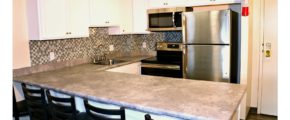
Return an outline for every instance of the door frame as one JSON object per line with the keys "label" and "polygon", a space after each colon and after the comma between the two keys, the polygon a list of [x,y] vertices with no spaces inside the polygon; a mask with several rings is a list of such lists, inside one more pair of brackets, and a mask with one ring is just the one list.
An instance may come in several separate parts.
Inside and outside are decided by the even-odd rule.
{"label": "door frame", "polygon": [[258,81],[257,102],[257,113],[260,114],[261,114],[261,110],[262,94],[262,87],[263,71],[262,73],[263,69],[263,53],[264,55],[263,51],[264,47],[263,49],[264,39],[264,7],[265,3],[264,5],[264,0],[259,0],[260,6],[260,20],[259,18],[260,22],[260,27],[259,25],[260,29],[259,34],[260,38],[259,41],[259,45],[258,47],[260,48],[259,55],[259,68]]}

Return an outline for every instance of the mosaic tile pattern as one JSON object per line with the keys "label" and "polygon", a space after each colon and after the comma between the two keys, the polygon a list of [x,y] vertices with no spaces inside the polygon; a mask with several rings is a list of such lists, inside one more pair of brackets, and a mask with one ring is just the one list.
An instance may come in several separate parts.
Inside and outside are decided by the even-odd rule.
{"label": "mosaic tile pattern", "polygon": [[[29,41],[30,47],[31,62],[32,66],[49,63],[53,63],[77,59],[91,59],[96,58],[99,56],[105,56],[109,58],[124,56],[149,55],[148,54],[154,53],[156,46],[156,42],[164,41],[172,37],[176,37],[175,33],[163,33],[161,32],[157,33],[153,33],[146,35],[113,35],[115,36],[108,35],[108,28],[97,28],[90,28],[90,36],[87,38],[77,38],[67,39],[51,40],[33,41]],[[49,61],[49,53],[54,51],[56,59],[52,61]],[[114,51],[109,52],[109,45],[114,45]],[[146,41],[146,48],[142,48],[142,43]]]}
{"label": "mosaic tile pattern", "polygon": [[174,32],[164,32],[164,41],[169,42],[182,42],[182,32],[178,32],[172,31]]}

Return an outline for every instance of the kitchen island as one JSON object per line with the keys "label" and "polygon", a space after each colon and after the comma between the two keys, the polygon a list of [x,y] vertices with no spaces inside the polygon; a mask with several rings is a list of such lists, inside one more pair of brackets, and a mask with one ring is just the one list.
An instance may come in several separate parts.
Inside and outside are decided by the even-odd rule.
{"label": "kitchen island", "polygon": [[84,64],[51,71],[37,73],[15,77],[13,78],[15,82],[25,83],[38,86],[47,89],[51,89],[60,92],[83,98],[87,98],[94,101],[104,103],[120,106],[133,110],[140,111],[151,114],[163,115],[180,119],[208,119],[227,120],[232,119],[240,104],[242,98],[245,93],[246,87],[243,85],[195,80],[182,79],[163,77],[150,76],[129,74],[104,71],[105,70],[111,68],[105,65]]}

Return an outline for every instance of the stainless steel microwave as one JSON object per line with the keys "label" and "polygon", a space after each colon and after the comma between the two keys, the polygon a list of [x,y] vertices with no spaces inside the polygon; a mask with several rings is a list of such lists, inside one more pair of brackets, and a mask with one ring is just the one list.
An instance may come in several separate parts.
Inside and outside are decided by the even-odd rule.
{"label": "stainless steel microwave", "polygon": [[149,9],[147,10],[148,18],[148,31],[177,31],[182,30],[182,12],[192,11],[192,7],[178,7],[174,8],[170,8],[154,9]]}

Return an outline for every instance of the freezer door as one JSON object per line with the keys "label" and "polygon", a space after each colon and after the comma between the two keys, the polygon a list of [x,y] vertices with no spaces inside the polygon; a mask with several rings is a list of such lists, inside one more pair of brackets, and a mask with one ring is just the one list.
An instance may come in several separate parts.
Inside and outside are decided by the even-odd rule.
{"label": "freezer door", "polygon": [[192,12],[184,12],[183,15],[183,26],[182,30],[183,34],[183,43],[186,44],[230,44],[230,37],[231,33],[230,30],[231,18],[231,14],[230,10],[223,10],[219,11],[215,10],[217,11],[212,11]]}
{"label": "freezer door", "polygon": [[184,45],[183,62],[183,77],[188,79],[205,80],[210,81],[227,82],[231,82],[229,81],[230,75],[230,46],[228,45]]}

